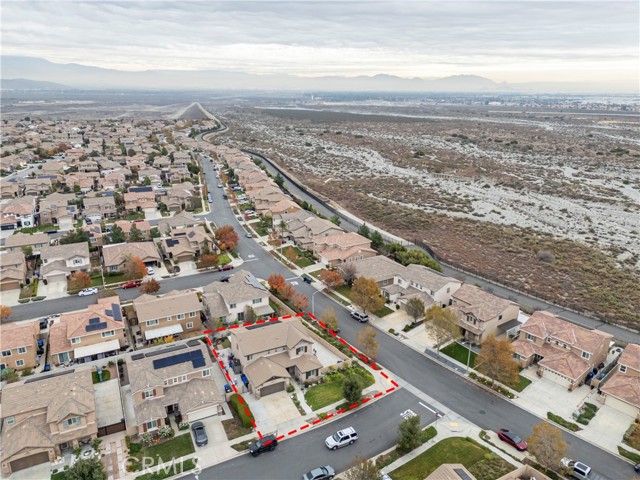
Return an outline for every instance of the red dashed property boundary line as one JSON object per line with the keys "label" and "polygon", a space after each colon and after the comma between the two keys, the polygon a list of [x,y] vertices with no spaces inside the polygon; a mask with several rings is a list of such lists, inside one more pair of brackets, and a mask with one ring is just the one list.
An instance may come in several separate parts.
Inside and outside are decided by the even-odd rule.
{"label": "red dashed property boundary line", "polygon": [[[279,441],[303,431],[313,426],[317,425],[334,417],[343,414],[382,396],[393,392],[400,387],[398,383],[394,380],[369,358],[346,341],[324,323],[320,321],[311,313],[307,312],[306,314],[320,325],[324,329],[328,330],[329,334],[340,341],[343,345],[347,346],[357,359],[365,363],[374,370],[379,372],[382,377],[390,382],[394,386],[387,389],[383,392],[379,392],[364,398],[359,402],[355,402],[347,408],[342,408],[333,413],[329,413],[323,418],[319,418],[296,429],[289,431],[286,435],[282,434],[276,437],[276,441]],[[237,388],[233,382],[225,366],[223,360],[217,352],[211,340],[208,336],[205,339],[213,354],[222,373],[235,393],[238,393]],[[244,327],[294,318],[292,315],[286,315],[282,317],[273,317],[267,320],[259,320],[255,322],[246,322],[241,325]],[[240,324],[231,326],[217,328],[216,332],[239,328]],[[257,428],[255,420],[251,417],[251,423],[260,439],[264,436]],[[213,328],[202,332],[206,335],[214,333]],[[305,313],[298,313],[294,317],[302,317]],[[246,405],[242,397],[239,397],[240,403]],[[247,406],[245,406],[245,413],[250,414]]]}

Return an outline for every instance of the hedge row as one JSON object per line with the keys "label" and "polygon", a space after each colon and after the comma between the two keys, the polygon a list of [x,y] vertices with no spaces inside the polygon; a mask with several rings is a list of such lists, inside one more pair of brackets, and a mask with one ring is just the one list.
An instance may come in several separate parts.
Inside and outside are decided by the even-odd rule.
{"label": "hedge row", "polygon": [[[237,415],[241,422],[243,426],[249,428],[253,427],[252,423],[253,417],[248,405],[245,401],[240,394],[235,394],[230,397],[230,401],[231,407]],[[248,411],[249,415],[246,415]]]}

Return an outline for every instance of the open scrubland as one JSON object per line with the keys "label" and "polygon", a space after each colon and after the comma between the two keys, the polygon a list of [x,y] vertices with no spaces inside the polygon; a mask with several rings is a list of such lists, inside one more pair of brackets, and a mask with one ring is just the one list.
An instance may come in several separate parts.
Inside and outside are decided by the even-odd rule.
{"label": "open scrubland", "polygon": [[303,108],[228,108],[220,113],[230,129],[218,141],[264,153],[319,193],[363,218],[408,240],[427,243],[445,262],[608,321],[637,329],[640,323],[640,130],[638,112],[607,112],[591,110],[481,105],[415,105],[410,107],[353,105],[307,105]]}

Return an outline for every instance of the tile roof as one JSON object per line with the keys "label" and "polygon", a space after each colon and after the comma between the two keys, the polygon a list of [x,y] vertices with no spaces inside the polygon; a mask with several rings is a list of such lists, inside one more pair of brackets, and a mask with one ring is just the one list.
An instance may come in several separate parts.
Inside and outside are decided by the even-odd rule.
{"label": "tile roof", "polygon": [[145,295],[136,298],[133,303],[139,322],[163,318],[180,314],[186,314],[193,311],[197,312],[201,312],[201,304],[199,300],[197,292],[186,291],[188,292],[172,291],[159,298],[155,296]]}
{"label": "tile roof", "polygon": [[[446,276],[423,265],[411,264],[406,267],[406,269],[402,279],[411,281],[435,293],[442,289],[450,283],[456,283],[461,284],[462,282],[450,277]],[[513,304],[513,302],[508,302],[509,304]]]}
{"label": "tile roof", "polygon": [[301,342],[313,343],[311,337],[305,332],[305,328],[297,318],[283,323],[268,323],[260,328],[249,329],[242,327],[231,331],[231,335],[235,338],[236,344],[241,355],[246,356],[277,349],[285,347],[288,350],[293,348]]}
{"label": "tile roof", "polygon": [[258,388],[268,381],[274,378],[290,378],[290,376],[286,369],[268,357],[260,357],[244,367],[243,371],[251,382],[254,387]]}
{"label": "tile roof", "polygon": [[483,290],[475,286],[467,284],[463,284],[452,294],[452,298],[458,301],[454,305],[456,310],[458,310],[465,314],[472,314],[481,321],[488,321],[499,316],[509,307],[516,305],[514,302],[498,297]]}
{"label": "tile roof", "polygon": [[1,350],[23,347],[33,346],[39,333],[39,323],[36,321],[32,321],[28,322],[22,322],[18,323],[14,322],[0,325]]}
{"label": "tile roof", "polygon": [[140,257],[144,261],[160,261],[160,256],[154,243],[152,242],[133,242],[131,243],[124,243],[113,245],[107,245],[103,247],[103,257],[105,266],[110,266],[121,265],[126,259],[128,255]]}
{"label": "tile roof", "polygon": [[41,259],[55,260],[60,259],[69,260],[74,257],[79,256],[88,259],[90,255],[87,241],[86,242],[78,243],[59,245],[52,246],[48,245],[43,246],[41,250]]}
{"label": "tile roof", "polygon": [[575,354],[570,352],[563,352],[556,350],[552,355],[546,356],[538,362],[539,365],[547,368],[576,381],[585,376],[587,372],[591,369],[591,365],[586,361],[579,357]]}
{"label": "tile roof", "polygon": [[[221,282],[215,281],[204,287],[204,295],[206,296],[212,293],[221,295],[227,305],[246,302],[260,298],[260,299],[267,298],[269,294],[266,288],[258,282],[256,278],[250,272],[243,270],[239,270],[230,278],[229,282]],[[215,301],[215,294],[211,299]]]}
{"label": "tile roof", "polygon": [[358,246],[368,248],[370,247],[370,240],[367,238],[362,236],[355,232],[348,232],[314,239],[314,244],[320,247],[320,246],[344,248],[348,248]]}
{"label": "tile roof", "polygon": [[40,232],[39,233],[29,234],[21,234],[23,233],[14,234],[6,238],[5,243],[5,247],[14,247],[32,245],[39,244],[39,243],[49,245],[49,238],[48,234]]}
{"label": "tile roof", "polygon": [[372,278],[379,282],[397,276],[402,277],[406,267],[385,256],[375,256],[363,259],[351,263],[356,267],[357,276],[360,277]]}
{"label": "tile roof", "polygon": [[628,344],[618,360],[618,363],[636,371],[640,373],[640,345],[636,344]]}
{"label": "tile roof", "polygon": [[639,409],[640,409],[640,376],[624,374],[617,372],[601,387],[601,391],[605,393],[632,405]]}

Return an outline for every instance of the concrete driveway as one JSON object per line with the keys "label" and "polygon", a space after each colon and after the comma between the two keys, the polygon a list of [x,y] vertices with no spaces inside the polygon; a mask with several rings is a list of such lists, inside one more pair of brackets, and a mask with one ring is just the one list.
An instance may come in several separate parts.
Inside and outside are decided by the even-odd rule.
{"label": "concrete driveway", "polygon": [[249,405],[260,431],[267,433],[274,431],[277,425],[287,422],[294,419],[301,418],[301,415],[297,408],[286,391],[282,391],[269,395],[263,397],[258,400],[251,394],[246,394],[243,396]]}
{"label": "concrete driveway", "polygon": [[19,303],[20,289],[14,289],[12,290],[8,290],[0,292],[0,303],[4,305],[11,306],[18,305]]}
{"label": "concrete driveway", "polygon": [[596,393],[586,401],[597,405],[599,409],[595,416],[586,426],[579,425],[584,429],[576,434],[614,453],[618,453],[617,446],[622,444],[623,436],[626,431],[634,422],[634,418],[623,413],[607,405],[602,405],[594,399],[597,395]]}
{"label": "concrete driveway", "polygon": [[[237,441],[228,441],[228,440],[221,422],[222,419],[218,416],[206,418],[200,421],[204,424],[208,439],[208,445],[200,447],[195,446],[195,455],[198,459],[198,464],[204,466],[209,466],[228,459],[238,455],[237,451],[229,446]],[[192,438],[194,434],[189,431]]]}
{"label": "concrete driveway", "polygon": [[60,298],[67,296],[67,281],[55,281],[53,282],[49,282],[45,286],[43,282],[39,282],[38,289],[38,296],[46,296],[48,300]]}

